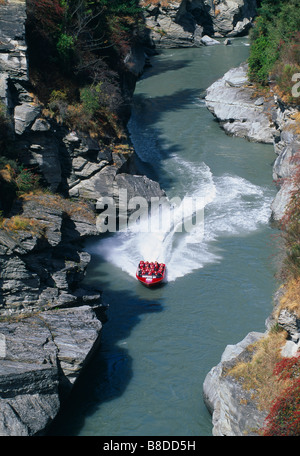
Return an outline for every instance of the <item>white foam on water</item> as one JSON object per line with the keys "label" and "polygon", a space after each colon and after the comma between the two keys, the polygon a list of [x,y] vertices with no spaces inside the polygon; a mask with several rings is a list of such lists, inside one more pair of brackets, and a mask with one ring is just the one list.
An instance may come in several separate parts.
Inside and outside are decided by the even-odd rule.
{"label": "white foam on water", "polygon": [[214,239],[222,235],[241,235],[250,233],[259,228],[259,226],[267,224],[270,218],[271,212],[270,208],[272,199],[272,195],[264,188],[253,184],[245,179],[238,176],[225,175],[215,179],[216,183],[216,198],[210,208],[210,213],[206,220],[206,231],[209,236]]}
{"label": "white foam on water", "polygon": [[[166,263],[168,272],[168,281],[172,281],[206,265],[210,263],[220,261],[222,257],[216,249],[214,241],[223,236],[247,235],[268,222],[270,215],[270,206],[272,198],[265,189],[250,182],[238,176],[226,175],[219,177],[214,177],[206,163],[190,163],[174,155],[171,160],[177,162],[174,170],[179,182],[183,182],[188,175],[188,181],[182,187],[186,193],[174,207],[164,206],[159,216],[158,210],[152,210],[150,216],[128,226],[127,230],[100,241],[93,247],[101,256],[130,275],[135,276],[137,264],[141,259]],[[198,201],[197,209],[192,201]]]}

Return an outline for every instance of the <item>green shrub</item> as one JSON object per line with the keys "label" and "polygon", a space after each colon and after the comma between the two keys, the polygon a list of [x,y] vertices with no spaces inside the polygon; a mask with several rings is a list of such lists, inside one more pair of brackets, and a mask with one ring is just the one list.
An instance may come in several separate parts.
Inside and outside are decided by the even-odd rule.
{"label": "green shrub", "polygon": [[288,49],[293,47],[295,36],[300,29],[300,12],[298,0],[262,0],[255,26],[250,36],[250,40],[251,46],[249,60],[249,76],[251,81],[264,85],[268,83],[268,79],[276,63],[281,64],[296,63],[287,59]]}
{"label": "green shrub", "polygon": [[15,181],[17,188],[17,195],[19,196],[25,193],[27,193],[36,189],[39,188],[40,179],[38,175],[27,169],[20,165],[17,176],[15,177]]}
{"label": "green shrub", "polygon": [[251,81],[264,85],[268,82],[269,74],[278,57],[278,51],[274,51],[274,49],[268,38],[261,33],[253,42],[251,48],[251,52],[248,60],[249,66],[249,74]]}
{"label": "green shrub", "polygon": [[99,110],[101,106],[100,102],[101,92],[101,87],[102,83],[100,82],[95,86],[91,86],[85,87],[80,90],[80,98],[83,104],[83,108],[88,114],[92,116]]}
{"label": "green shrub", "polygon": [[59,90],[53,90],[50,95],[49,101],[48,104],[48,108],[50,112],[49,115],[56,117],[57,122],[63,122],[65,121],[67,117],[68,101],[68,95],[65,91]]}
{"label": "green shrub", "polygon": [[57,47],[58,53],[62,61],[66,64],[70,64],[75,52],[75,42],[73,37],[65,33],[61,33],[57,41]]}

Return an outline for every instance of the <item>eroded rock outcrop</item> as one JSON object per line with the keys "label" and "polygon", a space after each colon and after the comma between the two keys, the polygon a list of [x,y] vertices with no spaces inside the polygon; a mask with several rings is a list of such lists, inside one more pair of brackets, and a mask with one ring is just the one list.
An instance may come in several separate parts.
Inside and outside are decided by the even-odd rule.
{"label": "eroded rock outcrop", "polygon": [[0,436],[24,436],[37,435],[48,426],[57,414],[62,400],[66,398],[76,379],[97,346],[102,325],[97,317],[96,310],[87,305],[69,309],[60,309],[39,313],[26,318],[22,322],[10,320],[0,323],[0,401],[1,407]]}
{"label": "eroded rock outcrop", "polygon": [[270,116],[269,109],[270,103],[265,102],[262,97],[255,95],[254,89],[249,83],[247,74],[248,68],[247,64],[244,64],[239,67],[231,69],[227,73],[208,88],[205,100],[207,107],[217,119],[226,133],[253,141],[272,144],[274,139],[276,128]]}
{"label": "eroded rock outcrop", "polygon": [[32,196],[22,202],[22,215],[23,229],[5,225],[0,231],[0,283],[1,287],[0,302],[0,401],[1,405],[0,424],[0,435],[35,435],[42,432],[51,422],[58,412],[62,400],[66,398],[85,364],[97,346],[101,336],[102,320],[104,315],[100,290],[82,288],[81,283],[90,260],[90,254],[78,248],[78,240],[97,233],[94,211],[87,205],[71,202],[57,195],[41,194]]}
{"label": "eroded rock outcrop", "polygon": [[145,18],[151,44],[159,48],[200,46],[204,44],[201,40],[202,36],[207,35],[210,37],[230,37],[239,36],[247,34],[252,25],[257,9],[256,0],[187,0],[167,2],[169,1],[154,2],[155,4],[147,0],[143,0],[139,3],[146,8],[145,13]]}
{"label": "eroded rock outcrop", "polygon": [[[90,261],[90,255],[86,252],[79,250],[76,244],[80,238],[97,234],[95,217],[92,210],[79,204],[66,202],[61,198],[54,195],[41,195],[32,197],[28,201],[24,201],[22,217],[24,228],[15,229],[9,226],[0,231],[0,260],[1,270],[0,281],[1,285],[0,304],[0,315],[13,315],[22,312],[34,311],[59,306],[69,306],[83,303],[74,292],[84,277],[85,271]],[[100,299],[99,293],[94,292],[95,301]],[[91,294],[87,290],[87,295]]]}

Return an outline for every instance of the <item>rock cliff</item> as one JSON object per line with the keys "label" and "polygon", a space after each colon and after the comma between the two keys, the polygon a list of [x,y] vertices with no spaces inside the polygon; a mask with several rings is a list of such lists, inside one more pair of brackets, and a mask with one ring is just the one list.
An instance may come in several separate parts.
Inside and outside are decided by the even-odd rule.
{"label": "rock cliff", "polygon": [[95,310],[89,305],[79,307],[46,311],[24,318],[22,322],[13,320],[0,322],[1,345],[0,362],[0,399],[1,407],[0,436],[24,436],[37,435],[49,425],[59,410],[62,398],[68,394],[80,372],[97,346],[102,325],[98,318]]}
{"label": "rock cliff", "polygon": [[251,141],[255,141],[272,144],[275,131],[275,126],[269,114],[271,102],[265,102],[262,97],[255,96],[253,88],[248,82],[247,73],[247,63],[239,67],[229,70],[224,76],[209,87],[205,99],[207,107],[217,119],[226,133],[235,136],[242,137]]}
{"label": "rock cliff", "polygon": [[[207,107],[220,123],[220,125],[227,134],[244,138],[251,141],[273,144],[274,150],[273,179],[278,182],[278,192],[272,204],[272,219],[278,222],[284,214],[290,198],[290,193],[293,189],[290,178],[293,173],[295,164],[292,159],[299,150],[300,138],[297,132],[295,117],[297,110],[284,104],[276,95],[271,93],[267,98],[256,95],[254,88],[248,81],[247,72],[247,65],[243,63],[240,67],[232,69],[207,89],[206,100]],[[257,435],[257,430],[262,426],[267,414],[259,410],[251,397],[251,392],[246,392],[241,383],[226,374],[227,367],[232,367],[240,361],[249,360],[248,346],[265,336],[272,327],[276,323],[286,331],[288,335],[287,340],[282,350],[283,356],[294,356],[299,348],[300,340],[300,323],[296,315],[285,309],[280,312],[278,316],[274,317],[282,291],[280,288],[274,297],[274,310],[271,316],[266,320],[266,333],[250,333],[240,343],[226,347],[219,364],[211,369],[205,379],[203,386],[204,401],[212,414],[213,426],[213,435],[220,436],[232,436]]]}
{"label": "rock cliff", "polygon": [[157,48],[164,47],[185,47],[200,46],[207,43],[201,39],[203,36],[216,37],[232,37],[247,34],[252,25],[257,10],[256,0],[192,0],[151,2],[150,0],[141,0],[140,4],[146,8],[145,16],[151,44]]}
{"label": "rock cliff", "polygon": [[5,228],[0,231],[0,284],[1,288],[0,309],[1,316],[0,325],[0,400],[1,404],[0,425],[0,435],[34,435],[42,431],[54,418],[89,356],[98,344],[101,332],[103,316],[100,290],[85,289],[80,284],[90,260],[89,254],[79,248],[78,241],[88,235],[96,234],[95,213],[87,206],[67,203],[63,198],[51,194],[32,196],[22,204],[24,220],[30,220],[30,224],[22,229],[14,230]]}

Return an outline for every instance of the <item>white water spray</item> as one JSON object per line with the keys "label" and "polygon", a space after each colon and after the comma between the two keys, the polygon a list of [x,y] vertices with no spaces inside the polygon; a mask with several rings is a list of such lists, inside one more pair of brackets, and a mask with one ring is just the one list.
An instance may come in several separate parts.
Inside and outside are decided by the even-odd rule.
{"label": "white water spray", "polygon": [[[220,261],[222,255],[213,248],[213,243],[219,236],[236,235],[245,235],[254,231],[262,224],[267,223],[270,215],[270,207],[271,197],[267,197],[263,189],[238,176],[225,175],[214,179],[208,166],[203,163],[191,163],[174,156],[172,160],[177,162],[176,167],[179,175],[178,180],[182,182],[180,174],[190,177],[184,188],[187,193],[182,199],[180,204],[171,208],[167,204],[163,209],[162,218],[154,209],[148,218],[141,219],[140,225],[132,223],[125,232],[119,232],[112,236],[102,240],[97,244],[96,249],[98,254],[133,277],[135,276],[137,265],[140,260],[164,262],[167,266],[168,274],[168,281],[172,281],[206,265],[210,263]],[[203,219],[199,218],[198,223],[192,223],[195,210],[192,204],[186,205],[187,199],[201,201],[201,207],[197,208],[203,211]],[[190,223],[189,230],[182,229],[186,223]],[[151,225],[157,228],[149,231]]]}

